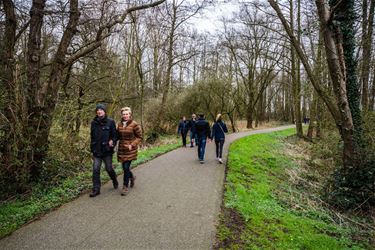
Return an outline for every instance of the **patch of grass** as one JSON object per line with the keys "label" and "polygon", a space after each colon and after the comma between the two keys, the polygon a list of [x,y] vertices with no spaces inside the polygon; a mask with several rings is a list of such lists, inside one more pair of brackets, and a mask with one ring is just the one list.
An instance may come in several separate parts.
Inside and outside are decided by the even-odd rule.
{"label": "patch of grass", "polygon": [[[313,210],[300,214],[298,210],[281,201],[279,196],[294,188],[289,182],[285,170],[300,168],[292,159],[281,152],[283,146],[283,139],[294,134],[294,128],[282,131],[266,134],[253,135],[239,140],[232,144],[230,148],[224,198],[223,212],[217,234],[217,243],[215,247],[221,249],[356,249],[366,248],[365,244],[352,241],[351,237],[353,233],[349,228],[344,228],[327,219],[327,214],[322,210],[318,211]],[[229,210],[233,210],[240,215],[233,220],[233,216],[226,216]]]}
{"label": "patch of grass", "polygon": [[[54,209],[67,202],[72,200],[77,197],[83,192],[88,190],[92,185],[92,174],[90,165],[86,165],[79,168],[80,172],[73,176],[65,177],[57,186],[51,185],[46,187],[45,183],[36,184],[30,193],[17,196],[12,200],[5,202],[0,205],[0,238],[2,238],[18,229],[23,225]],[[172,136],[168,137],[163,137],[156,147],[149,147],[142,149],[138,152],[138,159],[132,163],[132,167],[134,167],[150,160],[162,154],[177,148],[180,146],[179,140]],[[116,174],[122,174],[122,169],[116,159],[116,155],[114,153],[114,163]],[[103,183],[108,181],[109,177],[102,168],[101,175],[101,179]]]}

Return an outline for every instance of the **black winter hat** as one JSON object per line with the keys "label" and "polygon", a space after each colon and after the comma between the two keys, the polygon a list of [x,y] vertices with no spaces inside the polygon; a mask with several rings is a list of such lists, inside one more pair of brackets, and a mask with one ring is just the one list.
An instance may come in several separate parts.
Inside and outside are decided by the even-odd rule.
{"label": "black winter hat", "polygon": [[105,113],[106,111],[106,106],[103,104],[97,104],[96,107],[95,111],[99,110],[100,109],[104,111]]}

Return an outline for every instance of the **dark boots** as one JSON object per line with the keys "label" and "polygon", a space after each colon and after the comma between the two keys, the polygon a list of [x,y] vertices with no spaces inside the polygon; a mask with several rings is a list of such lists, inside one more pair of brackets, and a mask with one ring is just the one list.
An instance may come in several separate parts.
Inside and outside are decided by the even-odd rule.
{"label": "dark boots", "polygon": [[135,177],[134,174],[132,178],[130,178],[130,187],[133,188],[135,184],[136,175]]}
{"label": "dark boots", "polygon": [[90,193],[89,197],[91,197],[91,198],[95,197],[100,194],[100,191],[98,190],[94,190]]}
{"label": "dark boots", "polygon": [[114,189],[118,189],[119,184],[116,178],[115,181],[111,181],[113,182],[113,187]]}

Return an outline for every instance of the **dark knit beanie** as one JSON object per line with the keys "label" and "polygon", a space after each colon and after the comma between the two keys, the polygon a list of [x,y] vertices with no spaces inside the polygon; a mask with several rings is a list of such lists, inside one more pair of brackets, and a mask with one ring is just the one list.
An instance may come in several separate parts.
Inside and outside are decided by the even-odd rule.
{"label": "dark knit beanie", "polygon": [[105,113],[106,111],[106,106],[103,104],[97,104],[96,107],[95,111],[96,109],[96,111],[100,109],[104,111]]}

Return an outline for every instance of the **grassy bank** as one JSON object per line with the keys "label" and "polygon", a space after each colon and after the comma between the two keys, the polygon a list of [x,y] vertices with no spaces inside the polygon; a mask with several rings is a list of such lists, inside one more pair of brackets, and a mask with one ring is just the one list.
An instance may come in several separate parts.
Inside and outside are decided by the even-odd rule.
{"label": "grassy bank", "polygon": [[[64,179],[62,182],[55,186],[46,186],[42,184],[35,184],[32,189],[31,193],[20,195],[8,201],[4,202],[0,205],[0,239],[13,232],[25,224],[33,220],[67,202],[72,200],[88,190],[89,190],[92,185],[91,176],[92,178],[91,165],[88,165],[80,168],[80,172],[75,175]],[[145,148],[139,150],[138,159],[132,163],[132,167],[136,166],[152,159],[162,154],[177,148],[181,143],[174,137],[166,138],[157,146]],[[114,155],[114,164],[117,174],[122,174],[122,169],[117,162]],[[103,168],[101,172],[102,178],[102,182],[106,182],[110,179]]]}
{"label": "grassy bank", "polygon": [[364,249],[368,248],[368,244],[360,239],[353,240],[358,232],[356,228],[345,225],[340,225],[331,219],[331,212],[322,207],[318,209],[313,206],[309,206],[304,202],[299,202],[304,198],[302,194],[307,190],[302,191],[290,183],[288,171],[299,168],[299,164],[292,160],[290,156],[284,154],[286,138],[294,134],[294,128],[280,132],[255,135],[241,139],[231,145],[229,157],[225,188],[224,201],[220,222],[218,227],[216,248],[223,249]]}

